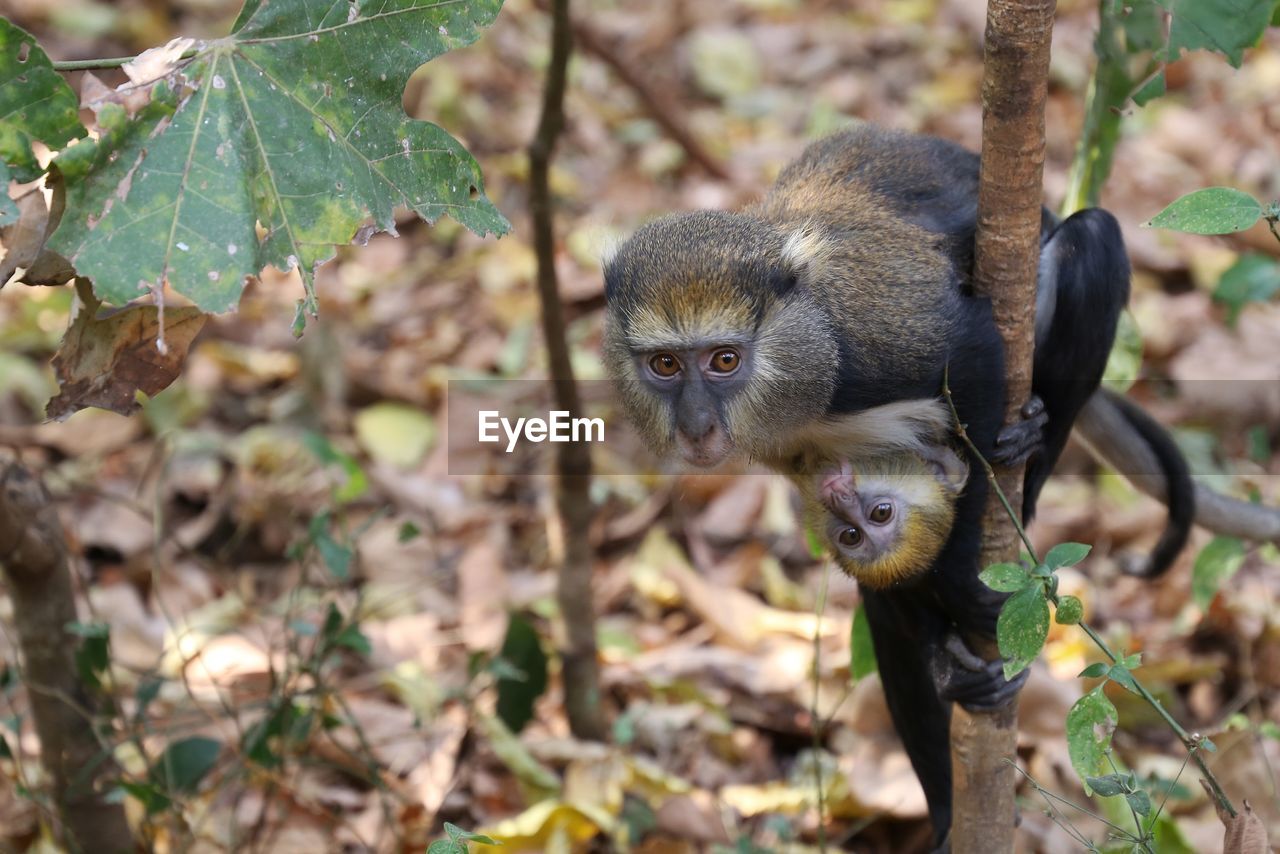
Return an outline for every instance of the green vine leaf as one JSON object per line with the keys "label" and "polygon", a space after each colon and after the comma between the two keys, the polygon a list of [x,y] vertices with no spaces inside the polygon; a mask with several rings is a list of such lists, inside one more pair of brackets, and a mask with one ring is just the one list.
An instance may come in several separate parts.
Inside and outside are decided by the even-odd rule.
{"label": "green vine leaf", "polygon": [[1050,618],[1048,605],[1041,585],[1033,584],[1014,593],[1005,603],[999,615],[997,625],[997,640],[1001,656],[1005,659],[1003,670],[1006,679],[1011,679],[1031,664],[1039,654],[1047,636]]}
{"label": "green vine leaf", "polygon": [[1262,215],[1262,207],[1259,202],[1247,193],[1229,187],[1212,187],[1195,191],[1178,198],[1144,225],[1144,227],[1163,228],[1186,233],[1209,235],[1235,233],[1251,227]]}
{"label": "green vine leaf", "polygon": [[1091,552],[1091,545],[1069,542],[1053,546],[1045,556],[1044,563],[1051,571],[1064,567],[1073,566],[1081,562]]}
{"label": "green vine leaf", "polygon": [[[102,136],[67,148],[55,161],[67,180],[67,209],[50,245],[93,281],[96,294],[118,305],[166,283],[209,313],[235,308],[246,278],[269,266],[301,269],[308,311],[314,314],[313,269],[334,255],[336,245],[349,242],[368,218],[376,230],[395,232],[393,209],[403,205],[430,223],[446,213],[478,234],[506,232],[509,224],[484,196],[479,166],[457,141],[433,124],[408,118],[401,105],[404,86],[416,68],[447,50],[473,42],[498,13],[502,0],[249,0],[228,37],[203,43],[180,40],[142,56],[125,68],[134,83],[96,102]],[[139,91],[149,92],[150,100],[138,106]]]}
{"label": "green vine leaf", "polygon": [[1012,563],[998,563],[988,567],[980,573],[979,578],[987,587],[1000,592],[1015,592],[1024,588],[1033,583],[1033,579],[1021,565]]}
{"label": "green vine leaf", "polygon": [[1086,780],[1086,788],[1091,789],[1089,778],[1102,776],[1107,767],[1106,757],[1118,719],[1115,707],[1102,691],[1101,685],[1081,697],[1072,707],[1067,716],[1066,728],[1069,756],[1073,767],[1082,780]]}
{"label": "green vine leaf", "polygon": [[[56,150],[87,133],[78,118],[78,99],[31,34],[0,17],[0,160],[9,167],[5,185],[10,177],[20,182],[33,181],[43,173],[32,147],[32,142],[37,140]],[[7,194],[0,194],[7,202]]]}

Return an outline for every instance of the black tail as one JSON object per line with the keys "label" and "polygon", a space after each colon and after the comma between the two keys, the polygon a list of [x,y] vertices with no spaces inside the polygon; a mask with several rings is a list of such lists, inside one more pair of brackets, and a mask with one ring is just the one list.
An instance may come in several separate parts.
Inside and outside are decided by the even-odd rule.
{"label": "black tail", "polygon": [[[1138,406],[1122,395],[1101,388],[1097,393],[1110,403],[1148,446],[1160,466],[1160,473],[1165,479],[1168,515],[1165,529],[1144,565],[1127,571],[1131,574],[1146,578],[1155,578],[1164,573],[1172,564],[1187,542],[1195,514],[1195,489],[1186,460],[1168,432]],[[1111,465],[1125,475],[1122,461],[1108,460]],[[1155,472],[1132,472],[1136,474],[1155,474]]]}

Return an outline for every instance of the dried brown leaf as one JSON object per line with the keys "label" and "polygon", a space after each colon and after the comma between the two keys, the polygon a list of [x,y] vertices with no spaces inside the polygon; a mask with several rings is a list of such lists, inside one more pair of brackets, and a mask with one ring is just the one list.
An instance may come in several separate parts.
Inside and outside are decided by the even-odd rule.
{"label": "dried brown leaf", "polygon": [[180,373],[191,343],[208,317],[194,307],[166,308],[161,319],[161,309],[153,305],[133,305],[106,312],[83,311],[73,322],[53,360],[61,392],[48,404],[47,415],[55,420],[64,420],[76,411],[93,406],[128,415],[140,408],[135,395],[139,390],[152,396],[170,385]]}
{"label": "dried brown leaf", "polygon": [[15,200],[19,213],[18,219],[0,231],[0,243],[5,253],[0,262],[0,289],[12,279],[24,284],[37,285],[60,285],[70,280],[75,272],[62,257],[45,249],[45,240],[56,225],[61,213],[60,196],[55,196],[52,215],[41,187],[33,187]]}
{"label": "dried brown leaf", "polygon": [[[1270,854],[1271,850],[1265,824],[1246,799],[1242,803],[1235,816],[1231,816],[1215,801],[1215,808],[1225,828],[1223,847],[1224,854]],[[1212,792],[1206,781],[1201,780],[1201,785],[1212,798]]]}

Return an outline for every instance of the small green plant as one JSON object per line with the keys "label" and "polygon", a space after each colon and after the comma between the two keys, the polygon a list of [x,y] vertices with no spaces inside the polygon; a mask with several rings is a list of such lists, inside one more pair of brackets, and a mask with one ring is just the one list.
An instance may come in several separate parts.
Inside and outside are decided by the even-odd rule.
{"label": "small green plant", "polygon": [[[944,376],[943,393],[951,410],[958,434],[980,462],[990,483],[1027,550],[1020,563],[1001,563],[985,568],[979,578],[994,590],[1011,594],[1001,610],[997,626],[997,639],[1006,678],[1012,678],[1031,664],[1042,650],[1048,634],[1050,603],[1054,606],[1058,624],[1078,626],[1094,643],[1108,661],[1092,664],[1079,675],[1103,680],[1080,698],[1067,714],[1066,729],[1069,756],[1073,767],[1085,783],[1086,791],[1106,797],[1124,795],[1134,819],[1136,834],[1117,827],[1138,850],[1151,852],[1160,813],[1151,814],[1149,796],[1126,777],[1120,782],[1107,772],[1119,773],[1112,760],[1112,737],[1118,723],[1118,711],[1103,689],[1110,680],[1146,701],[1175,733],[1198,768],[1219,810],[1234,818],[1238,812],[1202,758],[1203,752],[1217,749],[1209,739],[1185,730],[1133,673],[1141,664],[1141,653],[1119,656],[1083,618],[1083,604],[1075,597],[1059,593],[1058,569],[1080,563],[1092,549],[1084,543],[1063,543],[1053,546],[1041,560],[987,460],[972,442],[958,416]],[[1046,791],[1033,783],[1042,796]]]}
{"label": "small green plant", "polygon": [[464,830],[448,822],[444,822],[444,829],[448,838],[432,842],[427,849],[427,854],[465,854],[469,851],[468,842],[473,842],[481,845],[498,846],[503,843],[490,837]]}

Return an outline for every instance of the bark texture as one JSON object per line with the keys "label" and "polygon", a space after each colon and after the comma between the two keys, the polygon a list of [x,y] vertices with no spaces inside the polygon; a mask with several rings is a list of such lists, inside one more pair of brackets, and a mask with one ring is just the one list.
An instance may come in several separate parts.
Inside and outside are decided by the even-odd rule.
{"label": "bark texture", "polygon": [[[975,259],[975,288],[990,298],[1006,349],[1006,423],[1013,423],[1031,392],[1035,291],[1039,252],[1044,150],[1044,109],[1055,3],[1051,0],[990,0],[987,9],[983,90],[984,121]],[[1015,820],[1013,761],[1016,747],[1016,701],[993,713],[971,713],[956,707],[952,725],[954,817],[950,843],[955,854],[989,854],[1012,851]],[[994,494],[990,497],[985,520],[982,565],[1018,559],[1016,531]],[[1014,507],[1021,507],[1022,469],[997,471],[998,481]],[[996,649],[981,650],[990,659],[999,655]]]}
{"label": "bark texture", "polygon": [[[607,731],[601,706],[592,585],[593,554],[587,533],[594,514],[589,493],[592,468],[589,450],[584,442],[556,444],[557,505],[564,541],[563,559],[559,571],[557,597],[562,619],[563,636],[558,638],[567,717],[573,734],[580,739],[604,740]],[[552,0],[550,9],[552,25],[550,58],[539,125],[529,148],[530,172],[530,208],[537,265],[537,284],[540,298],[542,326],[547,350],[556,408],[580,418],[582,407],[571,364],[555,265],[553,213],[549,182],[550,163],[564,123],[563,104],[572,39],[568,0]]]}
{"label": "bark texture", "polygon": [[122,803],[106,801],[99,784],[114,776],[115,765],[109,750],[100,743],[94,731],[94,704],[78,677],[75,659],[76,640],[65,627],[77,619],[64,535],[58,516],[42,483],[20,463],[12,462],[0,465],[0,559],[14,604],[13,620],[23,661],[23,679],[28,692],[32,718],[41,744],[41,763],[51,783],[62,843],[71,851],[119,853],[135,849]]}

